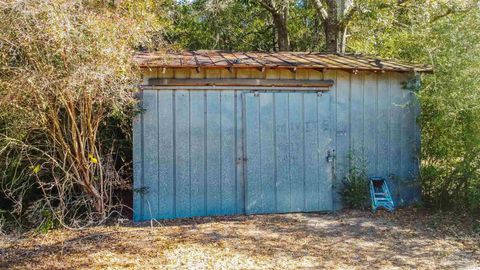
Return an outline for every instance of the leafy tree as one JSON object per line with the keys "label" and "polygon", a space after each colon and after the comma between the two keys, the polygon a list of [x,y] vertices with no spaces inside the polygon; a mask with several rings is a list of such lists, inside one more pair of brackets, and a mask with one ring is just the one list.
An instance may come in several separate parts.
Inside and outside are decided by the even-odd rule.
{"label": "leafy tree", "polygon": [[167,28],[165,39],[176,46],[185,49],[195,50],[202,49],[217,49],[233,51],[252,50],[272,50],[275,45],[273,30],[273,26],[270,22],[269,16],[256,2],[240,1],[236,1],[229,3],[215,3],[203,0],[199,0],[191,3],[172,3],[170,9],[172,24]]}
{"label": "leafy tree", "polygon": [[322,26],[322,22],[315,10],[311,5],[311,1],[299,1],[294,4],[291,7],[288,27],[290,39],[290,47],[292,51],[325,51],[325,38]]}

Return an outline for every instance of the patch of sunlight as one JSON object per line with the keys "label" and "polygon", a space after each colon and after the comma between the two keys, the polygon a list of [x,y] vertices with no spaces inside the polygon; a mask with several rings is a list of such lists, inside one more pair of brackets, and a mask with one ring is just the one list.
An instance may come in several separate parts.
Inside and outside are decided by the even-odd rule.
{"label": "patch of sunlight", "polygon": [[274,256],[269,256],[259,255],[253,256],[239,252],[238,250],[213,246],[208,246],[196,244],[190,245],[183,245],[171,250],[166,251],[164,254],[167,260],[166,269],[274,269],[278,268],[287,269],[310,268],[315,268],[317,265],[314,257],[305,256],[297,258],[293,258],[288,256],[283,256],[286,254],[277,254]]}
{"label": "patch of sunlight", "polygon": [[329,228],[333,228],[336,226],[338,226],[338,221],[332,220],[328,220],[320,218],[312,218],[307,220],[307,226],[318,228],[323,228],[327,229]]}

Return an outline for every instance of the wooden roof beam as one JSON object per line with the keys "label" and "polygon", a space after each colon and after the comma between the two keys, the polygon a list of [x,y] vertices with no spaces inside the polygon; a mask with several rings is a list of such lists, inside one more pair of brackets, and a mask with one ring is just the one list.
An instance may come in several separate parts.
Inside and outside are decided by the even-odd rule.
{"label": "wooden roof beam", "polygon": [[253,86],[276,87],[329,87],[334,84],[334,80],[302,80],[280,79],[169,79],[153,78],[148,81],[148,86]]}

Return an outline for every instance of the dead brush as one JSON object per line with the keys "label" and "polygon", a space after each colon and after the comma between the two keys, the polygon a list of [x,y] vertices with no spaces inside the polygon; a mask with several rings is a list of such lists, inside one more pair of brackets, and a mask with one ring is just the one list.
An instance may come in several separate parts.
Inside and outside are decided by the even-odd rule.
{"label": "dead brush", "polygon": [[111,115],[121,115],[123,121],[129,122],[134,102],[133,94],[139,79],[136,67],[132,65],[131,57],[135,47],[148,47],[152,44],[148,34],[161,27],[157,22],[158,8],[153,1],[123,1],[115,6],[104,1],[87,1],[45,0],[23,1],[8,0],[0,2],[0,108],[5,127],[0,138],[0,160],[3,171],[1,182],[2,193],[13,203],[12,213],[19,217],[26,218],[36,226],[44,223],[47,216],[67,227],[76,227],[101,222],[117,207],[113,189],[128,187],[128,179],[122,177],[125,166],[114,163],[117,148],[116,144],[106,144],[99,138]]}

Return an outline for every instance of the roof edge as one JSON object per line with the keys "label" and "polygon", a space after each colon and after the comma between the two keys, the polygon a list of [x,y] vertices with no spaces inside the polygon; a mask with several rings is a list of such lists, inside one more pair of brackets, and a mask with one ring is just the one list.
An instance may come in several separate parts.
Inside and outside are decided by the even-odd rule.
{"label": "roof edge", "polygon": [[412,72],[434,74],[434,69],[430,67],[421,68],[403,69],[395,69],[389,68],[379,69],[357,68],[340,68],[330,67],[326,68],[322,67],[298,66],[295,69],[290,66],[243,66],[239,65],[223,66],[206,66],[184,65],[180,66],[170,65],[138,65],[140,69],[201,69],[207,69],[211,70],[220,69],[256,69],[262,71],[269,69],[275,70],[276,69],[290,70],[293,71],[301,69],[316,70],[321,72],[325,72],[329,70],[338,70],[350,72],[354,73],[359,72],[373,72],[377,73],[394,72],[407,73]]}
{"label": "roof edge", "polygon": [[167,52],[137,52],[133,59],[141,69],[163,68],[174,69],[180,68],[227,69],[258,69],[262,71],[266,69],[287,69],[295,71],[298,69],[309,69],[318,70],[323,72],[327,70],[342,70],[352,72],[366,71],[377,72],[403,72],[426,73],[434,73],[434,68],[428,65],[408,64],[398,60],[376,58],[371,56],[365,56],[358,54],[338,54],[315,52],[238,52],[212,51],[201,50],[197,51]]}

